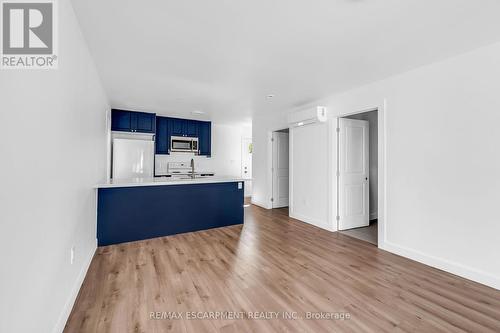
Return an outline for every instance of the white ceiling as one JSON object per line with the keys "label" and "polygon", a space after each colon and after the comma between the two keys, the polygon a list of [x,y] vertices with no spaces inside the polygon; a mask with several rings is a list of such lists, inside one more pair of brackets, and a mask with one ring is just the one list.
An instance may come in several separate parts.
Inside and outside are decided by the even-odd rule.
{"label": "white ceiling", "polygon": [[[196,118],[190,113],[196,109],[207,113],[202,117],[225,122],[249,122],[253,112],[282,111],[334,93],[387,77],[394,74],[499,40],[500,36],[500,1],[494,0],[147,0],[136,1],[109,0],[72,0],[75,10],[113,107],[120,107]],[[276,95],[272,100],[266,99],[267,94]]]}

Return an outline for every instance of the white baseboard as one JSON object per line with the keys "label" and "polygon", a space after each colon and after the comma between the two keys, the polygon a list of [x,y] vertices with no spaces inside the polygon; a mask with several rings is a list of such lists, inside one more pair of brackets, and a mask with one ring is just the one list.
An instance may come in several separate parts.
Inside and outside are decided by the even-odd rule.
{"label": "white baseboard", "polygon": [[266,209],[270,209],[273,207],[271,207],[265,203],[260,201],[254,200],[252,196],[251,203],[262,208]]}
{"label": "white baseboard", "polygon": [[73,287],[66,303],[53,330],[54,333],[59,333],[63,332],[65,326],[77,297],[91,263],[93,257],[97,248],[97,238],[95,245],[89,252],[84,260],[83,265],[77,278],[74,283]]}
{"label": "white baseboard", "polygon": [[300,214],[298,214],[294,212],[289,212],[289,216],[293,218],[301,221],[315,226],[328,231],[334,231],[333,229],[328,227],[328,222],[327,222],[313,218]]}
{"label": "white baseboard", "polygon": [[500,291],[500,277],[494,276],[486,272],[451,261],[426,254],[419,251],[408,248],[386,241],[387,242],[379,242],[379,248],[424,264],[462,277],[496,289]]}

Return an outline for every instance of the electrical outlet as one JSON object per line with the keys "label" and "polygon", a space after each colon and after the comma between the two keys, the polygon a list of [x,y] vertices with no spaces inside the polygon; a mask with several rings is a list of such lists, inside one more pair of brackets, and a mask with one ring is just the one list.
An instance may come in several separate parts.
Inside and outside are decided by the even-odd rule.
{"label": "electrical outlet", "polygon": [[75,248],[76,247],[72,246],[70,252],[70,264],[72,265],[74,263],[75,255]]}

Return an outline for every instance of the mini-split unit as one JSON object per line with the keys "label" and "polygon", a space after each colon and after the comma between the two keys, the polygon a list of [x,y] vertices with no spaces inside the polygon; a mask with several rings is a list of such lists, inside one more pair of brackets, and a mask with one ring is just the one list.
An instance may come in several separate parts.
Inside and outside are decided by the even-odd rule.
{"label": "mini-split unit", "polygon": [[312,108],[299,111],[288,114],[288,122],[291,127],[295,127],[320,122],[327,122],[327,108],[323,106],[317,106]]}

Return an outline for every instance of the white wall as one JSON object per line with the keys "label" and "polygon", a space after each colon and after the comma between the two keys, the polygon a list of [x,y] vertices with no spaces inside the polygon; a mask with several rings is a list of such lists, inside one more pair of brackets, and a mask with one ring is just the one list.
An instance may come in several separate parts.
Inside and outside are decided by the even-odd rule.
{"label": "white wall", "polygon": [[[500,199],[500,180],[497,176],[500,165],[498,146],[500,139],[500,95],[498,91],[500,84],[500,42],[441,62],[432,64],[397,76],[313,103],[310,105],[326,105],[335,116],[378,107],[383,108],[384,117],[379,112],[379,120],[385,128],[385,133],[380,134],[385,140],[385,159],[379,162],[379,167],[385,163],[386,169],[386,180],[379,178],[379,187],[386,185],[385,210],[379,208],[379,221],[382,214],[385,221],[385,230],[379,224],[379,247],[500,289],[500,262],[497,257],[500,252],[500,224],[498,218],[497,206]],[[254,143],[263,138],[263,130],[257,126],[265,123],[265,119],[254,123]],[[266,181],[262,174],[255,173],[255,192],[262,190],[256,187]],[[266,160],[255,158],[254,165],[265,164]],[[330,135],[332,141],[337,136]],[[331,147],[337,146],[334,140]]]}
{"label": "white wall", "polygon": [[369,206],[370,220],[377,219],[378,213],[377,214],[378,208],[378,116],[377,118],[378,111],[371,111],[349,116],[344,118],[363,120],[368,121],[369,125]]}
{"label": "white wall", "polygon": [[[0,123],[2,127],[0,134],[0,210],[1,214],[0,233],[0,332],[58,332],[62,330],[85,273],[88,264],[96,248],[96,214],[94,185],[106,180],[106,113],[109,107],[94,66],[79,28],[69,1],[59,1],[59,70],[0,70]],[[74,265],[70,265],[70,249],[74,245],[76,252]]]}

